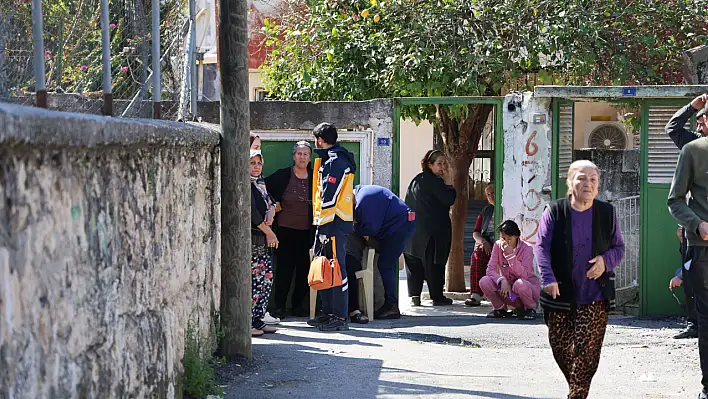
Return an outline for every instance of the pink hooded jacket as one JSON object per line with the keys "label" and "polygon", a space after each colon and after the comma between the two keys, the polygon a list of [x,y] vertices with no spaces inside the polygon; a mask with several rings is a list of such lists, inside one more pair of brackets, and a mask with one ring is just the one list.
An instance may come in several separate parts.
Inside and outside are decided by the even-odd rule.
{"label": "pink hooded jacket", "polygon": [[534,273],[534,256],[532,247],[519,239],[517,247],[512,255],[508,256],[503,253],[498,241],[493,246],[488,265],[486,275],[493,279],[498,284],[503,276],[512,286],[517,279],[522,279],[527,281],[534,286],[534,289],[540,290],[540,280]]}

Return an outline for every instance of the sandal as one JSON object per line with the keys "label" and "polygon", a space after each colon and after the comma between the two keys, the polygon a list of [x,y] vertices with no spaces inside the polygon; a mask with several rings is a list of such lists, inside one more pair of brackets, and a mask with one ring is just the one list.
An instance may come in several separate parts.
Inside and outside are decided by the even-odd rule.
{"label": "sandal", "polygon": [[486,317],[489,318],[509,318],[512,313],[512,312],[506,309],[495,309],[487,314]]}
{"label": "sandal", "polygon": [[361,324],[366,324],[370,321],[369,320],[365,315],[358,310],[354,311],[355,312],[350,313],[350,319],[352,323]]}

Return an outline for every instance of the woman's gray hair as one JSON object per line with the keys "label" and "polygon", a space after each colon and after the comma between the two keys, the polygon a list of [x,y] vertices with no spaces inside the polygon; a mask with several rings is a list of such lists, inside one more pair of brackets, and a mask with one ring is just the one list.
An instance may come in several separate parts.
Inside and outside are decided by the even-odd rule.
{"label": "woman's gray hair", "polygon": [[310,143],[308,141],[302,140],[303,141],[298,141],[298,142],[294,144],[292,152],[294,156],[295,152],[296,153],[299,148],[304,147],[308,148],[310,150],[310,154],[312,151],[312,147]]}
{"label": "woman's gray hair", "polygon": [[599,179],[600,171],[596,164],[588,160],[577,160],[571,164],[568,170],[566,182],[567,188],[567,197],[570,197],[572,193],[572,181],[579,170],[585,168],[590,168],[594,169],[597,173]]}

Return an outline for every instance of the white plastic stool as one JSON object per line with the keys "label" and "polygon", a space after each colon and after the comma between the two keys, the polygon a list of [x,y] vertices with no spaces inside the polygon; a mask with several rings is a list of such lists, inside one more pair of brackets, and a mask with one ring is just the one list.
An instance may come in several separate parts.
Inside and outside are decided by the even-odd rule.
{"label": "white plastic stool", "polygon": [[[364,252],[364,256],[362,260],[363,269],[355,273],[357,280],[351,284],[358,284],[358,280],[362,278],[364,288],[363,293],[366,305],[365,314],[370,320],[374,320],[374,269],[376,262],[378,256],[373,248],[367,247]],[[311,288],[310,287],[309,310],[309,319],[315,319],[317,296],[317,291]],[[313,257],[313,250],[309,251],[311,262]]]}

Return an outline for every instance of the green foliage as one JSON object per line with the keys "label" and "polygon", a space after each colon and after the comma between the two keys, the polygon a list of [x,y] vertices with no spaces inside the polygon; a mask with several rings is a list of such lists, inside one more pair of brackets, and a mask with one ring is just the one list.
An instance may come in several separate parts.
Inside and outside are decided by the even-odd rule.
{"label": "green foliage", "polygon": [[[199,333],[191,323],[187,329],[187,333],[185,337],[185,349],[183,363],[184,368],[183,381],[183,389],[186,396],[194,398],[202,398],[208,395],[223,395],[223,390],[217,383],[214,372],[214,365],[223,362],[223,359],[217,359],[212,356],[212,344],[211,340],[204,341],[200,338]],[[219,336],[218,330],[216,335]]]}
{"label": "green foliage", "polygon": [[[705,42],[708,37],[705,0],[528,0],[353,0],[287,1],[278,20],[265,20],[266,44],[273,49],[263,68],[266,86],[272,97],[297,100],[359,100],[384,97],[471,96],[501,95],[507,88],[507,82],[525,73],[536,72],[542,84],[623,84],[628,81],[645,84],[677,83],[680,51]],[[432,106],[406,108],[403,116],[417,120],[434,120],[436,109]],[[455,120],[463,119],[468,106],[448,111]]]}
{"label": "green foliage", "polygon": [[[73,0],[43,1],[43,18],[46,78],[47,89],[51,91],[61,86],[66,92],[89,93],[102,90],[102,60],[100,10],[97,1]],[[110,0],[110,37],[113,98],[130,98],[136,93],[142,82],[144,68],[149,65],[150,23],[150,2],[143,0]],[[32,57],[31,1],[25,0],[0,2],[2,13],[9,22],[6,46],[8,68],[11,69],[12,84],[16,95],[33,90]],[[185,0],[161,0],[161,48],[164,53],[175,33],[181,30]]]}

